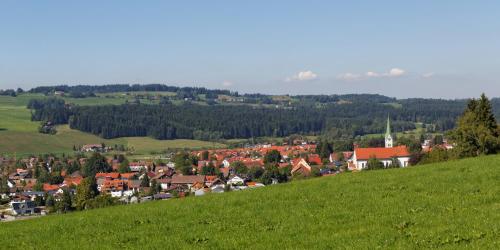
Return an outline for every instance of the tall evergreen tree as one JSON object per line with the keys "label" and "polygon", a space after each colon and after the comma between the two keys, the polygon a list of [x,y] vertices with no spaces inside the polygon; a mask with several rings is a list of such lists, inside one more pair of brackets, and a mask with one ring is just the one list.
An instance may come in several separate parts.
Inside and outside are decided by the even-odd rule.
{"label": "tall evergreen tree", "polygon": [[118,170],[119,173],[126,173],[131,171],[129,166],[129,162],[126,158],[122,160],[120,164]]}
{"label": "tall evergreen tree", "polygon": [[457,144],[457,149],[459,157],[468,157],[486,154],[492,154],[498,151],[500,143],[497,123],[493,114],[491,104],[487,97],[483,94],[479,100],[474,99],[470,100],[464,113],[458,120],[456,129],[452,133],[452,137]]}
{"label": "tall evergreen tree", "polygon": [[105,172],[111,172],[112,168],[107,161],[105,157],[98,153],[94,153],[88,160],[82,169],[83,175],[86,177],[94,177],[96,173]]}

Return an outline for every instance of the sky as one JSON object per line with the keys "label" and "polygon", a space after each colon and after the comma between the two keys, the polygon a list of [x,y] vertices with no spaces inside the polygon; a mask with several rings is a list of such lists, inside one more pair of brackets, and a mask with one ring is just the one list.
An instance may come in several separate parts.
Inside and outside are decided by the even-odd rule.
{"label": "sky", "polygon": [[199,86],[232,90],[243,93],[290,94],[322,94],[375,93],[399,98],[424,97],[453,99],[479,96],[483,92],[492,97],[500,97],[500,1],[430,0],[400,1],[350,1],[295,1],[291,0],[214,1],[34,1],[0,0],[0,89],[62,84],[160,83],[179,86]]}

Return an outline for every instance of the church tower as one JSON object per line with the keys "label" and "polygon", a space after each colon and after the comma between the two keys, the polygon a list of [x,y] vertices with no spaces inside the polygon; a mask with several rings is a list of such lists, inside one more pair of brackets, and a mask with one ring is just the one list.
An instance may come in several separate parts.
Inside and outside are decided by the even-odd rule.
{"label": "church tower", "polygon": [[393,139],[391,135],[391,131],[390,122],[389,116],[388,115],[387,121],[387,125],[385,137],[385,148],[392,148],[393,146]]}

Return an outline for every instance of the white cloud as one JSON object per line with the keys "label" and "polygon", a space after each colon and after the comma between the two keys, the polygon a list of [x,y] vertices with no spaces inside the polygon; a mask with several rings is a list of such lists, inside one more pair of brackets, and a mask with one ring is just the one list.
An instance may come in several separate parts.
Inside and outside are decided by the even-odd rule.
{"label": "white cloud", "polygon": [[405,74],[405,71],[401,69],[397,68],[392,68],[389,72],[387,76],[392,77],[397,77],[401,76]]}
{"label": "white cloud", "polygon": [[350,81],[348,80],[358,80],[374,78],[383,77],[398,77],[402,76],[406,74],[406,71],[402,69],[398,68],[393,68],[386,72],[380,73],[372,71],[369,71],[363,74],[353,73],[344,73],[337,76],[337,79]]}
{"label": "white cloud", "polygon": [[380,75],[379,73],[370,71],[365,74],[367,78],[368,77],[379,77]]}
{"label": "white cloud", "polygon": [[317,74],[316,74],[309,70],[310,71],[303,71],[299,72],[295,75],[292,76],[285,79],[285,81],[289,82],[294,81],[309,81],[317,79]]}
{"label": "white cloud", "polygon": [[421,76],[425,78],[430,78],[434,76],[436,74],[432,72],[428,72],[430,73],[425,73]]}
{"label": "white cloud", "polygon": [[339,75],[338,74],[337,79],[350,81],[351,80],[357,80],[361,78],[361,75],[357,74],[349,73],[344,73]]}
{"label": "white cloud", "polygon": [[225,87],[229,87],[233,85],[233,82],[225,80],[225,81],[222,82],[222,85]]}

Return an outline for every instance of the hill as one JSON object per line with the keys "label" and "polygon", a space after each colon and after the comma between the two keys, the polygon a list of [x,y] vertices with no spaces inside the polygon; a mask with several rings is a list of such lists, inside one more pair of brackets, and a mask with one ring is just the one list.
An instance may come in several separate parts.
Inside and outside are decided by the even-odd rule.
{"label": "hill", "polygon": [[484,157],[409,168],[353,173],[294,182],[252,190],[125,206],[120,206],[62,215],[48,216],[43,218],[2,224],[0,228],[0,246],[6,249],[29,248],[49,248],[53,249],[96,248],[192,248],[197,247],[217,249],[270,248],[346,248],[350,249],[397,248],[425,248],[442,247],[450,249],[465,248],[500,249],[500,185],[499,156]]}
{"label": "hill", "polygon": [[[137,154],[148,154],[170,148],[189,148],[220,147],[224,146],[223,144],[196,140],[174,140],[162,141],[147,137],[126,137],[107,140],[91,134],[71,129],[67,125],[59,126],[57,135],[50,135],[38,133],[39,122],[31,122],[31,112],[26,107],[30,99],[37,98],[46,98],[45,96],[36,94],[24,94],[16,97],[4,96],[0,96],[0,155],[4,154],[15,153],[19,154],[58,153],[69,153],[73,152],[73,145],[78,145],[100,143],[104,143],[108,145],[119,144],[134,148]],[[73,103],[81,105],[102,105],[115,103],[116,99],[102,98],[64,98],[69,103]]]}

